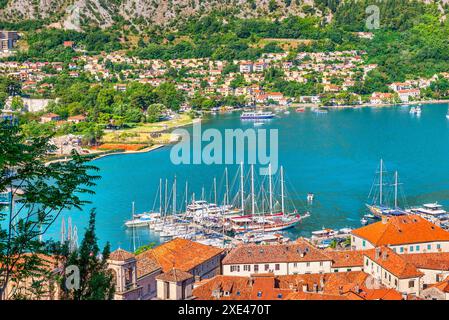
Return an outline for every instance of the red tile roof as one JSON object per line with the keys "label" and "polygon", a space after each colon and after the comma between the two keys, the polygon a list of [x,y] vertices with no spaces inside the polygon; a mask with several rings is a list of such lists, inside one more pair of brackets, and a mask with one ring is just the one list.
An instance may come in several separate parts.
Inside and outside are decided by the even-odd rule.
{"label": "red tile roof", "polygon": [[137,277],[139,278],[152,273],[156,271],[161,269],[161,267],[156,258],[152,250],[147,250],[137,255],[136,254],[137,264]]}
{"label": "red tile roof", "polygon": [[189,279],[193,278],[193,275],[187,272],[177,269],[173,268],[167,272],[165,272],[161,274],[156,277],[156,280],[159,280],[171,282],[182,282]]}
{"label": "red tile roof", "polygon": [[396,245],[416,243],[421,243],[439,241],[449,241],[449,233],[441,228],[421,217],[417,215],[410,215],[406,216],[389,217],[386,222],[380,221],[352,231],[353,234],[368,241],[375,247],[383,245]]}
{"label": "red tile roof", "polygon": [[363,256],[364,250],[338,251],[334,250],[326,251],[326,255],[330,257],[333,261],[332,266],[333,268],[354,267],[363,267]]}
{"label": "red tile roof", "polygon": [[223,250],[218,248],[179,238],[176,238],[149,250],[153,253],[158,262],[161,266],[163,271],[166,272],[174,268],[188,272],[203,263],[217,256],[222,254]]}
{"label": "red tile roof", "polygon": [[369,250],[368,250],[363,254],[379,265],[384,269],[388,271],[398,278],[403,279],[419,277],[423,276],[423,273],[418,270],[412,263],[408,262],[405,258],[398,254],[388,247],[385,246]]}
{"label": "red tile roof", "polygon": [[135,258],[135,255],[127,251],[120,248],[111,253],[109,257],[109,260],[121,261],[125,261],[130,260]]}
{"label": "red tile roof", "polygon": [[256,245],[252,244],[246,245],[241,245],[236,248],[232,249],[230,253],[223,259],[222,263],[223,265],[230,264],[242,264],[246,263],[250,264],[259,263],[294,262],[326,261],[331,261],[331,258],[321,251],[305,240],[300,238],[296,243],[288,244]]}
{"label": "red tile roof", "polygon": [[437,253],[425,253],[407,254],[403,254],[402,257],[407,261],[413,264],[420,269],[425,269],[440,270],[449,271],[449,253],[445,252],[439,252]]}

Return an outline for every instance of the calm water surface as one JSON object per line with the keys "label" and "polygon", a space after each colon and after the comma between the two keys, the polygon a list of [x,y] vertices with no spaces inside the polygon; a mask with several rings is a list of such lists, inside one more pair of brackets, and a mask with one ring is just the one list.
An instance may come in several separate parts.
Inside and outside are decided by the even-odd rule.
{"label": "calm water surface", "polygon": [[[409,107],[368,108],[331,111],[327,114],[315,114],[311,112],[283,114],[260,128],[279,130],[279,162],[285,169],[291,200],[300,211],[311,210],[312,215],[296,228],[288,232],[292,236],[307,235],[323,226],[335,228],[360,226],[360,218],[365,212],[364,205],[373,182],[380,158],[384,159],[387,171],[398,170],[405,202],[409,205],[417,205],[435,200],[449,207],[449,121],[445,117],[448,108],[447,104],[423,106],[421,117],[409,115]],[[113,247],[131,248],[131,232],[126,230],[122,223],[131,216],[131,202],[135,200],[137,212],[149,210],[160,205],[155,201],[160,178],[172,180],[176,174],[178,182],[179,202],[183,201],[184,184],[187,179],[191,189],[199,196],[204,185],[206,197],[211,197],[213,176],[217,177],[219,193],[223,190],[222,184],[224,165],[174,165],[170,160],[170,147],[165,147],[148,153],[110,156],[96,160],[92,163],[100,168],[101,179],[95,189],[96,194],[88,199],[93,202],[82,211],[64,212],[65,220],[70,216],[81,239],[88,220],[88,210],[94,206],[97,211],[97,235],[102,245],[108,240]],[[203,129],[215,128],[221,131],[230,128],[253,128],[252,124],[240,122],[239,113],[214,117],[202,124]],[[138,232],[138,245],[160,240],[157,236],[145,229]],[[49,236],[59,239],[61,224],[60,219],[50,231]],[[304,201],[308,192],[315,193],[315,200],[312,206],[306,208]],[[228,170],[231,184],[239,166],[231,165]]]}

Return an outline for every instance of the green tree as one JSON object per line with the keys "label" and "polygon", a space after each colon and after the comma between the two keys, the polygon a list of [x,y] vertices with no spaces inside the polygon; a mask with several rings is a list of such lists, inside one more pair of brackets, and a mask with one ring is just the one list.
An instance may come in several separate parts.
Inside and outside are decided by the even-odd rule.
{"label": "green tree", "polygon": [[[80,209],[87,201],[80,199],[81,194],[92,193],[90,189],[99,177],[87,173],[99,169],[86,163],[87,158],[83,158],[75,152],[71,153],[72,159],[66,162],[56,162],[45,165],[44,160],[49,150],[54,150],[54,146],[49,143],[50,136],[27,137],[18,127],[2,121],[0,128],[0,192],[6,195],[0,210],[0,299],[7,299],[14,298],[25,281],[34,274],[43,272],[45,263],[40,254],[48,254],[47,241],[41,239],[59,216],[62,210],[76,208]],[[32,284],[31,286],[39,289],[40,285]],[[6,289],[11,287],[16,287],[11,291]]]}
{"label": "green tree", "polygon": [[67,275],[63,275],[61,283],[64,298],[74,300],[112,300],[115,290],[114,280],[111,271],[107,269],[107,262],[110,252],[110,247],[109,243],[106,244],[100,256],[100,252],[95,231],[95,210],[91,210],[90,215],[89,224],[85,232],[80,248],[72,252],[67,254],[65,269],[69,266],[76,266],[79,270],[79,288],[74,288],[68,289],[65,285],[67,279]]}

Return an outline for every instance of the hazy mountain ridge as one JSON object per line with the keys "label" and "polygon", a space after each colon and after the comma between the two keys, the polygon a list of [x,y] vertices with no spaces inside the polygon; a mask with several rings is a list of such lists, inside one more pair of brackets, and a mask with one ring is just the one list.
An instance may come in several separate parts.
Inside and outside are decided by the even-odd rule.
{"label": "hazy mountain ridge", "polygon": [[[188,0],[168,0],[164,1],[152,0],[9,0],[0,13],[1,21],[15,22],[26,20],[46,19],[55,26],[70,28],[64,22],[68,20],[74,22],[74,12],[79,12],[81,25],[89,24],[104,27],[111,26],[115,21],[123,20],[132,25],[163,25],[182,22],[184,18],[194,15],[206,14],[214,10],[232,10],[236,16],[245,18],[267,16],[281,18],[292,14],[302,16],[305,9],[309,10],[314,7],[314,0]],[[312,9],[314,14],[321,15],[320,10]]]}

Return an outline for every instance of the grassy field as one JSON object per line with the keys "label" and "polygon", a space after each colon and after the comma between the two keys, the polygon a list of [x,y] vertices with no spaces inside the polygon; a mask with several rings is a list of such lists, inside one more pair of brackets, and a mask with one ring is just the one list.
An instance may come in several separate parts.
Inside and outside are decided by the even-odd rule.
{"label": "grassy field", "polygon": [[171,142],[174,138],[170,132],[173,129],[179,127],[188,125],[192,123],[192,119],[186,115],[181,115],[175,119],[154,123],[140,124],[135,128],[120,130],[106,132],[102,140],[103,143],[112,144],[110,143],[128,144],[146,144],[150,145],[155,144],[166,144]]}
{"label": "grassy field", "polygon": [[268,44],[269,43],[274,42],[280,47],[285,50],[296,49],[300,43],[301,44],[309,45],[311,44],[313,40],[301,39],[293,39],[273,38],[263,38],[258,42],[256,46],[260,48],[261,48]]}

